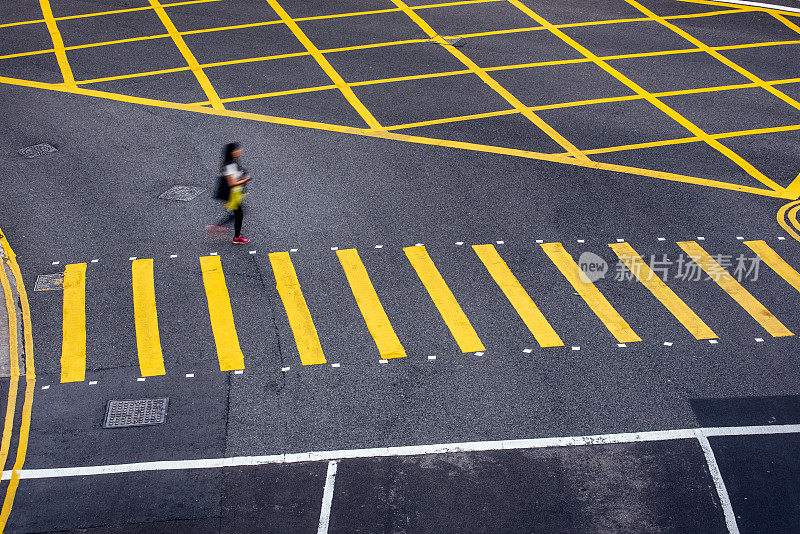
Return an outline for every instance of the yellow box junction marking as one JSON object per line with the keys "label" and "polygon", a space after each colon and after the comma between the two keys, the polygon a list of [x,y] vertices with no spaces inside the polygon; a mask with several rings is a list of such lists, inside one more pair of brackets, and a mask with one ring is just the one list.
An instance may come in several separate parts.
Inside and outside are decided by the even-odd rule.
{"label": "yellow box junction marking", "polygon": [[769,333],[774,337],[783,337],[795,335],[782,324],[779,320],[736,280],[695,241],[687,241],[677,243],[707,275],[711,278]]}
{"label": "yellow box junction marking", "polygon": [[793,287],[800,292],[800,274],[780,256],[763,240],[747,241],[743,243],[756,253],[762,261],[763,261],[774,271]]}
{"label": "yellow box junction marking", "polygon": [[281,19],[308,51],[343,94],[343,95],[368,125],[374,129],[380,129],[381,126],[371,113],[358,98],[352,90],[345,82],[336,70],[331,66],[329,62],[276,0],[266,0],[272,7]]}
{"label": "yellow box junction marking", "polygon": [[583,275],[579,267],[570,254],[566,251],[561,243],[545,243],[540,245],[550,259],[585,302],[611,333],[620,343],[624,343],[642,341],[639,337],[591,281]]}
{"label": "yellow box junction marking", "polygon": [[203,279],[212,329],[215,341],[219,363],[221,371],[241,370],[245,368],[244,363],[244,357],[240,347],[238,336],[235,328],[234,319],[221,261],[220,256],[204,256],[199,258],[201,266]]}
{"label": "yellow box junction marking", "polygon": [[49,0],[40,0],[40,4],[43,14],[44,19],[53,43],[53,49],[64,80],[64,84],[74,86],[75,82],[73,74],[66,56],[64,44],[53,15]]}
{"label": "yellow box junction marking", "polygon": [[382,359],[402,358],[407,356],[405,349],[398,338],[382,305],[361,259],[356,249],[337,250],[337,255],[352,290],[353,294],[367,326],[377,346]]}
{"label": "yellow box junction marking", "polygon": [[581,153],[579,149],[533,112],[502,86],[483,69],[476,64],[462,52],[454,47],[438,34],[413,10],[401,0],[390,0],[396,5],[410,18],[435,42],[443,47],[467,67],[472,72],[522,114],[567,151],[572,156],[579,159],[588,159]]}
{"label": "yellow box junction marking", "polygon": [[139,364],[142,377],[165,375],[165,370],[158,324],[154,284],[153,259],[137,259],[132,262],[132,285],[135,325]]}
{"label": "yellow box junction marking", "polygon": [[2,260],[0,260],[0,285],[2,285],[8,321],[9,338],[5,340],[0,339],[0,343],[8,342],[10,351],[10,378],[6,409],[3,428],[2,441],[0,445],[0,469],[5,470],[5,465],[8,457],[13,431],[13,422],[15,413],[18,388],[19,374],[18,333],[17,312],[10,285]]}
{"label": "yellow box junction marking", "polygon": [[211,103],[212,108],[219,110],[225,109],[221,102],[219,96],[193,54],[186,44],[180,33],[174,25],[163,7],[157,0],[149,0],[151,5],[190,68]]}
{"label": "yellow box junction marking", "polygon": [[484,265],[489,273],[510,302],[541,347],[559,347],[565,345],[561,339],[539,309],[492,244],[473,245],[473,249]]}
{"label": "yellow box junction marking", "polygon": [[293,333],[302,365],[313,365],[326,363],[326,361],[315,326],[301,289],[297,275],[288,252],[269,253],[269,257],[276,281],[276,288],[281,298],[291,328]]}
{"label": "yellow box junction marking", "polygon": [[85,380],[86,356],[86,320],[85,303],[86,263],[66,265],[63,280],[63,307],[61,371],[61,382],[80,382]]}
{"label": "yellow box junction marking", "polygon": [[403,249],[409,261],[413,267],[454,338],[463,353],[485,351],[485,347],[439,272],[426,250],[424,246],[411,246]]}
{"label": "yellow box junction marking", "polygon": [[719,337],[707,326],[705,322],[686,305],[684,301],[673,292],[652,270],[643,260],[630,244],[622,242],[608,245],[634,275],[674,316],[696,339],[701,340],[715,339]]}

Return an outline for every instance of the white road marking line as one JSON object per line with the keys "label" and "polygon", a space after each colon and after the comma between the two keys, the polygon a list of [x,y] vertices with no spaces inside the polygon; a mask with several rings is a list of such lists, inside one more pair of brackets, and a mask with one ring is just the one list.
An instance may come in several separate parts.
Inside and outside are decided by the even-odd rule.
{"label": "white road marking line", "polygon": [[704,241],[705,239],[705,237],[699,236],[697,238],[698,241]]}
{"label": "white road marking line", "polygon": [[764,8],[791,12],[800,13],[800,8],[796,8],[772,4],[757,2],[746,0],[722,0],[726,3],[758,7],[762,7]]}
{"label": "white road marking line", "polygon": [[318,529],[317,534],[327,534],[329,526],[331,508],[333,497],[338,462],[337,460],[329,461],[323,495]]}
{"label": "white road marking line", "polygon": [[195,374],[193,373],[188,373],[184,376],[187,378],[194,378],[195,376]]}
{"label": "white road marking line", "polygon": [[532,351],[532,349],[528,348],[524,349],[523,348],[523,353],[528,354],[530,354]]}
{"label": "white road marking line", "polygon": [[50,388],[50,385],[45,385],[40,389],[45,390],[46,390]]}
{"label": "white road marking line", "polygon": [[176,258],[179,256],[176,254],[171,254],[170,257],[172,259]]}
{"label": "white road marking line", "polygon": [[137,259],[137,257],[129,257],[129,261],[133,261]]}
{"label": "white road marking line", "polygon": [[456,246],[460,246],[465,245],[463,244],[465,243],[460,241],[455,243]]}
{"label": "white road marking line", "polygon": [[429,360],[436,360],[437,358],[437,356],[433,355],[431,355],[426,358]]}
{"label": "white road marking line", "polygon": [[475,352],[474,355],[477,356],[483,356],[484,354],[484,352],[480,351],[479,352]]}
{"label": "white road marking line", "polygon": [[340,363],[334,363],[330,365],[332,366],[331,367],[335,368],[339,368],[340,367]]}
{"label": "white road marking line", "polygon": [[585,240],[583,239],[579,239],[578,238],[577,243],[585,243]]}
{"label": "white road marking line", "polygon": [[210,252],[209,255],[212,256],[216,256],[219,254],[216,252]]}
{"label": "white road marking line", "polygon": [[88,385],[96,385],[97,383],[96,379],[95,381],[90,381],[89,380]]}
{"label": "white road marking line", "polygon": [[333,251],[339,250],[338,249],[338,247],[330,247],[330,250]]}
{"label": "white road marking line", "polygon": [[664,342],[663,345],[669,347],[673,345],[673,342]]}
{"label": "white road marking line", "polygon": [[657,240],[660,241],[664,241],[667,240],[663,237],[658,237]]}
{"label": "white road marking line", "polygon": [[744,237],[742,236],[737,236],[736,239],[739,240],[744,240]]}
{"label": "white road marking line", "polygon": [[282,372],[286,372],[290,371],[290,367],[282,367],[281,370]]}
{"label": "white road marking line", "polygon": [[780,236],[779,235],[778,240],[784,240],[787,239],[783,236]]}
{"label": "white road marking line", "polygon": [[255,250],[250,250],[249,253],[251,255],[255,255],[257,251]]}
{"label": "white road marking line", "polygon": [[625,242],[625,240],[620,238],[618,238],[615,240],[619,243]]}
{"label": "white road marking line", "polygon": [[424,246],[424,244],[422,243],[417,243],[413,246]]}
{"label": "white road marking line", "polygon": [[573,351],[578,351],[580,350],[580,346],[572,346],[571,349]]}
{"label": "white road marking line", "polygon": [[503,240],[499,240],[495,242],[497,243],[495,244],[501,245],[505,244]]}
{"label": "white road marking line", "polygon": [[383,245],[375,245],[374,248],[379,249],[383,248]]}
{"label": "white road marking line", "polygon": [[51,265],[59,265],[60,263],[60,261],[55,261],[51,262]]}
{"label": "white road marking line", "polygon": [[234,370],[234,372],[236,375],[240,375],[243,374],[244,371],[242,370]]}
{"label": "white road marking line", "polygon": [[756,342],[762,342],[765,340],[762,338],[754,338]]}
{"label": "white road marking line", "polygon": [[538,244],[541,244],[545,241],[541,240],[536,240],[537,245]]}
{"label": "white road marking line", "polygon": [[388,362],[388,360],[384,359],[380,359],[379,362],[381,364],[387,364]]}
{"label": "white road marking line", "polygon": [[138,380],[136,381],[143,382],[147,379],[144,377],[140,377],[136,379]]}
{"label": "white road marking line", "polygon": [[706,460],[720,500],[720,503],[723,509],[727,527],[731,534],[739,534],[739,531],[735,516],[726,487],[708,439],[703,434],[698,431],[696,435],[704,454]]}
{"label": "white road marking line", "polygon": [[[23,469],[17,471],[20,479],[39,479],[170,470],[203,469],[278,464],[363,458],[410,456],[467,452],[599,445],[691,439],[701,437],[800,434],[800,424],[788,425],[771,425],[667,430],[612,434],[471,442],[355,449],[238,457],[163,461],[59,468]],[[7,470],[2,472],[2,480],[11,480],[12,470]]]}
{"label": "white road marking line", "polygon": [[619,343],[616,345],[620,348],[625,348],[627,345],[624,343]]}
{"label": "white road marking line", "polygon": [[99,259],[93,259],[92,258],[91,263],[98,263],[99,261]]}
{"label": "white road marking line", "polygon": [[294,248],[290,249],[290,252],[297,252],[298,250],[298,248]]}
{"label": "white road marking line", "polygon": [[711,339],[709,340],[708,340],[710,344],[717,344],[718,342],[718,340],[716,339]]}

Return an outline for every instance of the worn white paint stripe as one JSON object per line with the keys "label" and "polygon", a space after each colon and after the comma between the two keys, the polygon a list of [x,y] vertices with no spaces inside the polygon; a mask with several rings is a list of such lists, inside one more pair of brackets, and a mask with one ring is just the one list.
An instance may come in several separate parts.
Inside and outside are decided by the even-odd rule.
{"label": "worn white paint stripe", "polygon": [[756,7],[791,12],[800,13],[800,8],[795,8],[791,7],[765,3],[751,1],[745,0],[718,0],[721,2],[729,4],[733,4]]}
{"label": "worn white paint stripe", "polygon": [[328,534],[330,515],[333,497],[336,473],[337,471],[338,461],[331,461],[328,463],[328,467],[322,502],[318,530],[318,534]]}
{"label": "worn white paint stripe", "polygon": [[[800,424],[774,425],[686,429],[580,436],[541,438],[390,447],[280,454],[271,455],[189,460],[146,462],[93,466],[41,469],[25,469],[17,471],[21,479],[52,478],[169,470],[204,469],[349,459],[485,451],[577,446],[692,439],[697,437],[759,435],[800,433]],[[10,480],[12,470],[2,472],[2,480]]]}
{"label": "worn white paint stripe", "polygon": [[700,444],[707,462],[711,476],[713,480],[723,509],[727,527],[731,534],[739,534],[739,531],[735,516],[725,484],[720,471],[714,454],[707,437],[703,436],[698,433],[697,438]]}

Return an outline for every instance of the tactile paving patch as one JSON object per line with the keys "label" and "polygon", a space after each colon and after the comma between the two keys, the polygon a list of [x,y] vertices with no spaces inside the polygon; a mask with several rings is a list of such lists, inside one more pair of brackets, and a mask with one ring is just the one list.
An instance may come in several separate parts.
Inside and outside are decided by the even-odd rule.
{"label": "tactile paving patch", "polygon": [[33,159],[48,153],[52,153],[57,152],[57,149],[51,145],[46,143],[44,143],[35,145],[23,148],[18,151],[19,154],[28,159]]}
{"label": "tactile paving patch", "polygon": [[159,198],[162,199],[180,201],[190,201],[196,197],[204,191],[204,189],[199,187],[183,185],[177,185],[172,187],[160,195]]}
{"label": "tactile paving patch", "polygon": [[110,400],[108,403],[103,428],[114,428],[140,426],[163,424],[166,420],[169,398],[155,398],[151,399],[123,400]]}
{"label": "tactile paving patch", "polygon": [[46,274],[37,276],[34,288],[34,291],[40,291],[57,290],[63,288],[63,273],[54,273],[52,274]]}

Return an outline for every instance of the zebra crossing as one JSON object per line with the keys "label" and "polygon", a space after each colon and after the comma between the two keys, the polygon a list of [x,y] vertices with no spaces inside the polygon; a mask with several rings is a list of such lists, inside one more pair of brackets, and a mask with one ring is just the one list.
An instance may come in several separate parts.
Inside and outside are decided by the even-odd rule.
{"label": "zebra crossing", "polygon": [[[271,273],[278,299],[274,300],[275,311],[289,326],[297,360],[289,365],[311,366],[329,363],[325,341],[318,332],[318,324],[337,320],[309,305],[308,297],[314,286],[303,286],[303,273],[298,274],[296,249],[265,254],[238,254],[260,263]],[[520,280],[520,267],[507,264],[499,244],[472,244],[470,253],[459,260],[473,262],[470,268],[483,267],[518,318],[498,312],[495,322],[521,321],[541,349],[564,347],[562,318],[548,317],[535,301],[553,287],[536,287],[526,275],[527,287]],[[341,306],[355,306],[374,345],[376,361],[407,358],[409,353],[393,323],[407,319],[388,313],[381,296],[404,287],[375,285],[369,263],[361,259],[367,250],[331,248],[342,271],[324,274],[346,285],[354,300]],[[461,303],[470,296],[453,290],[452,270],[439,268],[454,261],[420,244],[403,247],[404,269],[411,268],[449,338],[461,353],[481,353],[492,348],[481,336]],[[235,311],[241,307],[229,293],[223,258],[217,253],[197,257],[191,264],[200,273],[207,310],[203,312],[216,352],[219,371],[243,371],[249,358],[240,343]],[[575,259],[577,252],[558,242],[536,243],[541,252],[536,268],[546,270],[553,276],[561,277],[621,347],[643,340],[613,302]],[[158,316],[166,311],[159,309],[155,266],[161,259],[131,257],[128,271],[138,365],[141,378],[164,375],[171,371],[165,363]],[[70,263],[64,264],[60,372],[61,383],[86,381],[87,362],[87,296],[93,289],[86,274],[95,268],[95,259],[90,263]],[[704,309],[693,309],[664,278],[660,277],[630,242],[619,240],[608,245],[632,279],[648,291],[664,309],[651,310],[652,314],[670,313],[693,339],[715,343],[719,336],[702,318]],[[682,250],[715,284],[713,307],[725,300],[737,304],[767,334],[775,338],[794,336],[792,331],[732,275],[728,267],[696,241],[678,241],[676,250]],[[800,291],[800,273],[764,240],[738,241],[795,290]],[[172,306],[167,313],[182,313]]]}

